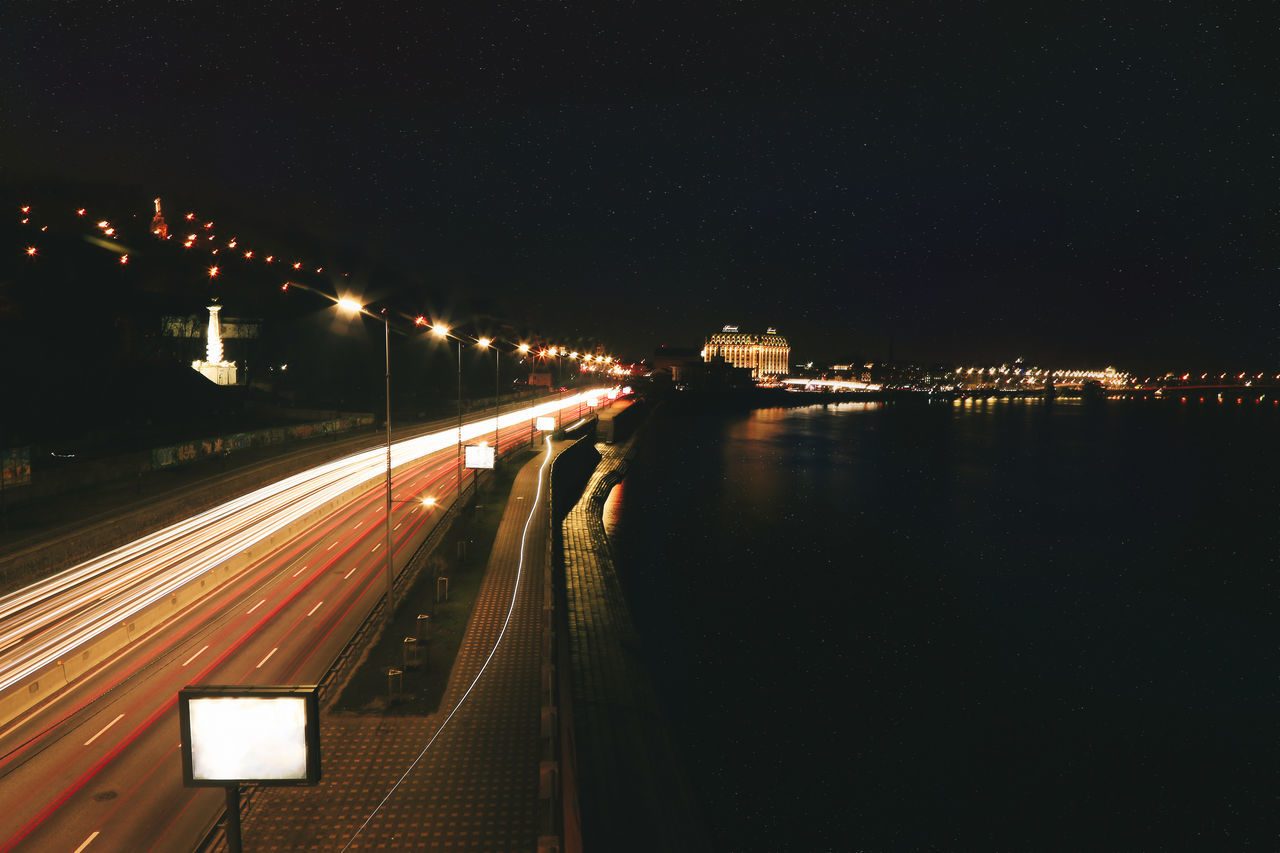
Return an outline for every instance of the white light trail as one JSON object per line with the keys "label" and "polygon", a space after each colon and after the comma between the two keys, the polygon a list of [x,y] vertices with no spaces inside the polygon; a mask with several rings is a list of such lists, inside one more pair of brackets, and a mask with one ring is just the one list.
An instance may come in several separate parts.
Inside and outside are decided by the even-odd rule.
{"label": "white light trail", "polygon": [[[335,460],[279,481],[174,524],[0,598],[0,695],[13,689],[186,586],[339,498],[386,476],[386,446]],[[462,425],[461,436],[455,427],[393,444],[391,464],[396,469],[435,452],[456,447],[457,442],[491,435],[496,427],[492,417]],[[500,427],[519,425],[558,411],[579,407],[587,398],[586,392],[501,414]]]}
{"label": "white light trail", "polygon": [[401,776],[342,848],[342,853],[346,853],[355,840],[413,770],[463,705],[484,673],[501,644],[511,620],[521,584],[528,532],[535,513],[541,501],[543,477],[551,458],[552,445],[550,438],[545,438],[546,453],[539,471],[537,492],[528,514],[522,533],[516,576],[507,612],[502,626],[491,650],[467,689],[433,735]]}
{"label": "white light trail", "polygon": [[802,379],[783,379],[783,384],[801,387],[822,387],[839,388],[849,390],[859,390],[876,391],[881,390],[882,385],[848,380]]}

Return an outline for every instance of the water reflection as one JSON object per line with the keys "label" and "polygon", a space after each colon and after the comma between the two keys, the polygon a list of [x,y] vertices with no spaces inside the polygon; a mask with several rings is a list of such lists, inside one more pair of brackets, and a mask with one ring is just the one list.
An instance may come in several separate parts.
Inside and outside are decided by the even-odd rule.
{"label": "water reflection", "polygon": [[[1240,827],[1234,803],[1257,812],[1265,771],[1255,757],[1265,720],[1238,709],[1262,707],[1265,686],[1247,649],[1275,648],[1270,611],[1280,533],[1273,516],[1280,499],[1280,407],[1088,405],[1072,400],[968,398],[948,406],[859,403],[656,420],[626,481],[611,493],[605,513],[637,627],[723,849],[1097,849],[1087,829],[1107,822],[1119,850],[1173,847],[1208,821]],[[1187,774],[1186,766],[1213,766],[1215,774]],[[992,803],[1005,804],[1001,821],[990,821]],[[1166,721],[1163,730],[1142,729],[1155,717]]]}
{"label": "water reflection", "polygon": [[619,482],[612,488],[607,496],[602,508],[602,513],[604,529],[607,536],[612,539],[615,535],[616,528],[621,515],[624,502],[625,480]]}

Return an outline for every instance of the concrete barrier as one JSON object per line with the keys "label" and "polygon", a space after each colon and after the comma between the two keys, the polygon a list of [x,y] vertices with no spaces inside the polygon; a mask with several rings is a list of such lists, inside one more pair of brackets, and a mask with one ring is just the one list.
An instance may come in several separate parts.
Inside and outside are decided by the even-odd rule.
{"label": "concrete barrier", "polygon": [[67,685],[65,674],[62,663],[58,662],[47,667],[0,696],[0,720],[7,722],[38,702],[58,692]]}
{"label": "concrete barrier", "polygon": [[558,530],[559,524],[577,502],[601,458],[594,445],[594,428],[588,434],[584,434],[558,455],[552,464],[550,479],[551,511],[554,530]]}
{"label": "concrete barrier", "polygon": [[69,684],[97,666],[113,654],[129,643],[128,623],[121,622],[91,642],[64,657],[62,662],[65,684]]}

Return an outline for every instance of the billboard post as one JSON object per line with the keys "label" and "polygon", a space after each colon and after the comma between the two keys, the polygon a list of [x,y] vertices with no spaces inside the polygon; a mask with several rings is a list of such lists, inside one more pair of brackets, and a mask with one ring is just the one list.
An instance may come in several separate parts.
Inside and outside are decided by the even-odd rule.
{"label": "billboard post", "polygon": [[191,685],[180,690],[178,696],[183,782],[186,787],[224,787],[226,798],[225,830],[229,851],[240,853],[240,787],[245,781],[259,785],[300,786],[317,784],[321,777],[319,725],[319,689],[318,685],[250,686]]}
{"label": "billboard post", "polygon": [[238,783],[225,785],[226,803],[226,819],[224,827],[224,832],[227,842],[229,853],[242,853],[242,841],[240,803],[240,787]]}

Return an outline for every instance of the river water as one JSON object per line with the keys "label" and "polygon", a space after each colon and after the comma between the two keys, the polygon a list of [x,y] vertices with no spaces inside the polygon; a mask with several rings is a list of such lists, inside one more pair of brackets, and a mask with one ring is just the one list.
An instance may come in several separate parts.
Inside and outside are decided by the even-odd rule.
{"label": "river water", "polygon": [[832,405],[738,413],[658,413],[651,421],[635,463],[605,508],[624,586],[674,735],[720,851],[1276,849],[1273,810],[1278,777],[1276,580],[1280,557],[1280,406],[1263,403],[1012,401]]}

